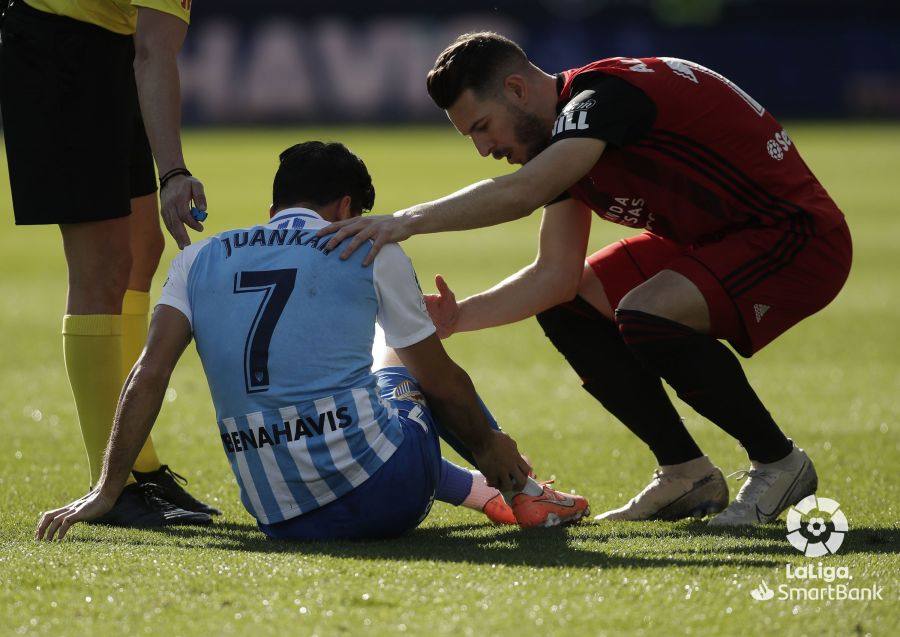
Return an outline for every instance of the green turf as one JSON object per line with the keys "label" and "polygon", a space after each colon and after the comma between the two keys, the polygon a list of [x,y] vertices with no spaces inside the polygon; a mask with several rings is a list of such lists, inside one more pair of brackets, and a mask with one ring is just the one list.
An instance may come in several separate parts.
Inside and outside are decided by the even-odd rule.
{"label": "green turf", "polygon": [[[900,634],[897,599],[900,438],[900,271],[898,193],[900,126],[798,125],[789,127],[804,157],[848,215],[857,254],[848,286],[830,307],[787,334],[745,365],[750,378],[782,426],[816,459],[821,494],[840,501],[852,527],[841,551],[824,563],[850,566],[854,585],[883,585],[885,602],[753,601],[748,592],[764,578],[771,587],[785,582],[784,567],[812,563],[789,546],[780,523],[749,532],[712,533],[698,523],[591,524],[543,533],[488,526],[478,514],[438,504],[420,529],[397,542],[294,544],[266,541],[242,508],[218,438],[208,391],[192,347],[176,372],[154,436],[164,460],[191,478],[190,490],[222,507],[226,516],[210,528],[142,532],[76,527],[64,544],[38,545],[30,538],[39,512],[81,495],[87,484],[87,468],[61,359],[60,316],[64,310],[65,272],[56,228],[14,228],[9,211],[0,220],[0,330],[2,341],[0,388],[0,634],[132,635],[429,633],[455,635],[585,634],[809,634]],[[504,329],[452,337],[448,349],[470,372],[485,399],[541,472],[589,496],[596,512],[619,504],[644,485],[654,467],[648,451],[582,392],[576,378],[530,320]],[[368,162],[378,190],[377,210],[384,212],[444,193],[500,170],[500,164],[479,159],[465,141],[445,129],[218,131],[193,132],[184,139],[191,167],[206,183],[211,213],[208,232],[265,219],[277,151],[298,140],[321,137],[344,140]],[[413,239],[405,244],[427,289],[435,272],[444,273],[460,295],[476,292],[530,261],[534,253],[538,215],[497,229]],[[745,458],[732,439],[678,404],[703,447],[726,472],[744,468]],[[621,227],[597,222],[591,240],[595,248],[625,234]],[[0,170],[0,201],[10,210],[5,161]],[[175,254],[171,241],[164,262]]]}

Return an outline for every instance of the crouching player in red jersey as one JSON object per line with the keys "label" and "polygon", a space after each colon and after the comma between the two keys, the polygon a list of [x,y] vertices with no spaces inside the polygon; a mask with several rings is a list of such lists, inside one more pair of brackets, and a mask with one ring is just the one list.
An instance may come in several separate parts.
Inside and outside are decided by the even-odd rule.
{"label": "crouching player in red jersey", "polygon": [[[796,323],[826,306],[838,293],[849,274],[852,244],[844,216],[805,164],[785,130],[760,104],[725,77],[693,62],[665,57],[604,59],[551,76],[535,66],[515,43],[492,32],[462,35],[441,53],[428,76],[428,92],[462,134],[470,137],[481,155],[524,165],[514,173],[478,183],[446,197],[385,216],[352,220],[325,228],[326,233],[340,226],[332,245],[354,234],[345,254],[367,239],[374,240],[369,262],[383,243],[403,240],[414,234],[489,226],[520,218],[544,204],[539,251],[535,262],[491,289],[457,303],[440,276],[438,295],[428,298],[431,314],[443,335],[509,323],[535,315],[549,338],[582,378],[585,389],[651,448],[660,466],[649,485],[622,507],[597,517],[615,520],[673,519],[716,513],[710,524],[730,526],[768,522],[818,487],[811,459],[785,436],[749,384],[737,358],[720,340],[727,340],[740,355],[751,356]],[[726,480],[689,435],[660,382],[662,378],[694,409],[741,442],[752,461],[743,486],[729,506]],[[602,218],[645,231],[585,258],[592,210]]]}

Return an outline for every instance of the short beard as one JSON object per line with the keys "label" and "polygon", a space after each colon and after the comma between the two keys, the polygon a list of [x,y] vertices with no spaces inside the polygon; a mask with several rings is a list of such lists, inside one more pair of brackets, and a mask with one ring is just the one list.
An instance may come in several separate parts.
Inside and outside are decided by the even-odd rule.
{"label": "short beard", "polygon": [[526,155],[525,162],[530,161],[547,147],[550,142],[552,125],[549,125],[536,115],[525,111],[515,105],[507,104],[507,108],[514,120],[514,133],[517,142],[526,148]]}

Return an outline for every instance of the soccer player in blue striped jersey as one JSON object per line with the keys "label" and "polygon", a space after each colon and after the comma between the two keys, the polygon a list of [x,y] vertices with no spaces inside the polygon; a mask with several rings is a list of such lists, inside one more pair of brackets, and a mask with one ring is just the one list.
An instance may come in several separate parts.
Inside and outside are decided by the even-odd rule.
{"label": "soccer player in blue striped jersey", "polygon": [[[274,184],[270,223],[223,233],[189,246],[174,259],[151,325],[149,341],[122,394],[102,476],[96,489],[80,500],[44,515],[38,529],[38,537],[63,536],[74,521],[97,519],[122,489],[129,464],[152,427],[173,367],[193,336],[209,383],[222,445],[239,486],[242,503],[269,537],[289,539],[341,539],[393,537],[415,527],[427,514],[434,499],[483,508],[487,501],[510,501],[510,520],[525,526],[547,526],[579,520],[587,511],[587,500],[536,484],[514,441],[499,429],[479,399],[467,374],[447,357],[426,310],[411,263],[396,244],[382,250],[371,269],[361,267],[363,255],[345,261],[329,254],[316,232],[330,222],[371,209],[375,192],[364,163],[342,145],[307,141],[283,152]],[[439,435],[481,470],[478,474],[440,458]],[[372,371],[377,322],[385,342]]]}

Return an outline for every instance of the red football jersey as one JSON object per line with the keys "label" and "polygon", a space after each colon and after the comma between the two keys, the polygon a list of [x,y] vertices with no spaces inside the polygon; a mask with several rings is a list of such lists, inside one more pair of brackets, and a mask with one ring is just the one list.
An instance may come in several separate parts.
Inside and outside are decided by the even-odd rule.
{"label": "red football jersey", "polygon": [[711,242],[735,231],[752,227],[775,226],[806,235],[818,235],[841,223],[843,215],[800,156],[784,129],[759,103],[725,77],[696,63],[672,58],[656,57],[648,58],[608,58],[562,73],[559,107],[561,111],[553,132],[553,141],[575,136],[591,136],[591,117],[602,110],[605,104],[572,87],[579,76],[602,74],[617,77],[643,92],[657,108],[648,132],[624,145],[610,143],[593,169],[567,192],[593,209],[602,218],[634,228],[642,228],[685,245]]}

